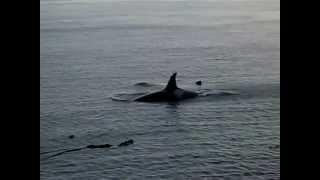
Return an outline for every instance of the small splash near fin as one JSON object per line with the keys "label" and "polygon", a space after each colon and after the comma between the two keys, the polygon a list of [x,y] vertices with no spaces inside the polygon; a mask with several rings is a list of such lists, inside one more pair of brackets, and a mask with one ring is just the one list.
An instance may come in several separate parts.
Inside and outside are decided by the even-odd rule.
{"label": "small splash near fin", "polygon": [[203,89],[198,91],[197,90],[198,95],[202,97],[211,96],[226,96],[237,95],[240,93],[229,91],[215,91],[208,89]]}

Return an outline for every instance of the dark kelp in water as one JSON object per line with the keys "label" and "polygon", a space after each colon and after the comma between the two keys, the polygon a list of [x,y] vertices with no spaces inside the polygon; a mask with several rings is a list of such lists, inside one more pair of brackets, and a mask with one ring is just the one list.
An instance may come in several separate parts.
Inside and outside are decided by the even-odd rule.
{"label": "dark kelp in water", "polygon": [[[114,145],[108,144],[104,144],[100,145],[88,145],[84,147],[71,149],[64,149],[56,150],[45,152],[39,153],[42,154],[46,154],[55,152],[62,151],[62,152],[57,153],[50,156],[45,159],[47,159],[57,156],[61,155],[68,152],[79,151],[85,149],[90,149],[105,148],[109,148],[113,146]],[[131,139],[126,141],[125,141],[119,144],[118,147],[125,146],[127,146],[134,143],[135,142]]]}
{"label": "dark kelp in water", "polygon": [[135,142],[131,139],[129,140],[128,140],[119,144],[118,146],[120,147],[123,146],[127,146],[134,143]]}

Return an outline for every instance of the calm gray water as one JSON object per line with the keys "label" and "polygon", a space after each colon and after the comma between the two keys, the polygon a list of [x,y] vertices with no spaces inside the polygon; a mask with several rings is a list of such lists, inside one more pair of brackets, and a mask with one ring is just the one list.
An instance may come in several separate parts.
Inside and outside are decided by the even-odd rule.
{"label": "calm gray water", "polygon": [[[102,149],[87,149],[67,153],[48,159],[49,154],[40,154],[40,179],[71,179],[82,180],[117,179],[280,179],[280,0],[230,0],[148,1],[130,0],[126,1],[98,0],[41,0],[40,4],[40,58],[41,62],[40,99],[40,152],[62,149],[83,147],[89,144],[111,144],[116,145],[130,138],[135,140],[135,144],[125,147]],[[199,80],[204,81],[201,90],[205,89],[209,95],[177,104],[156,103],[152,104],[131,102],[115,101],[116,98],[149,92],[162,88],[174,71],[178,72],[177,81],[180,87],[192,90],[200,90],[194,83]],[[151,86],[139,86],[139,83],[146,83]],[[74,139],[69,139],[68,135],[74,135]],[[232,91],[232,95],[225,94]]]}

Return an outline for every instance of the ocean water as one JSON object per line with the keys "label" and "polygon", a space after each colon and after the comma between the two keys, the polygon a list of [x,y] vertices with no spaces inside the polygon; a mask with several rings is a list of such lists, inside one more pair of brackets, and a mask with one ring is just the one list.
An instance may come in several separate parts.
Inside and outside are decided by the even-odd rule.
{"label": "ocean water", "polygon": [[[66,153],[50,158],[50,154],[40,154],[40,178],[49,180],[62,179],[91,180],[110,179],[274,179],[280,179],[280,0],[154,0],[150,1],[136,0],[40,0],[40,7],[40,140],[40,152],[77,148],[93,144],[110,144],[115,145],[132,138],[135,144],[123,147],[114,147],[106,149],[86,149]],[[177,103],[141,103],[121,100],[138,94],[151,92],[162,88],[166,83],[173,72],[178,72],[177,79],[178,86],[185,89],[206,92],[205,96]],[[194,84],[198,79],[204,83],[201,87]],[[67,137],[74,135],[72,139]]]}

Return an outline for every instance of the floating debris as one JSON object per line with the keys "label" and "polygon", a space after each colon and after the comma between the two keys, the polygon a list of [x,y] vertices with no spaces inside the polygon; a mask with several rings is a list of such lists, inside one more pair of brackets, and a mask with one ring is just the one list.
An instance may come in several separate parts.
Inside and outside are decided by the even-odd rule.
{"label": "floating debris", "polygon": [[[46,158],[48,159],[56,156],[61,155],[68,152],[79,151],[84,149],[88,149],[105,148],[109,148],[113,146],[114,145],[108,144],[103,144],[101,145],[88,145],[84,147],[80,148],[66,149],[55,150],[41,153],[39,154],[45,154],[53,152],[55,152],[63,150],[63,151],[52,155]],[[135,142],[131,139],[126,141],[125,141],[121,143],[118,145],[119,147],[123,146],[127,146],[134,143]],[[70,136],[69,137],[70,139]]]}
{"label": "floating debris", "polygon": [[108,148],[113,146],[109,144],[105,144],[101,145],[91,145],[85,146],[90,149],[99,148]]}
{"label": "floating debris", "polygon": [[131,139],[129,140],[128,140],[119,144],[118,146],[120,147],[121,146],[127,146],[134,143],[135,142]]}

